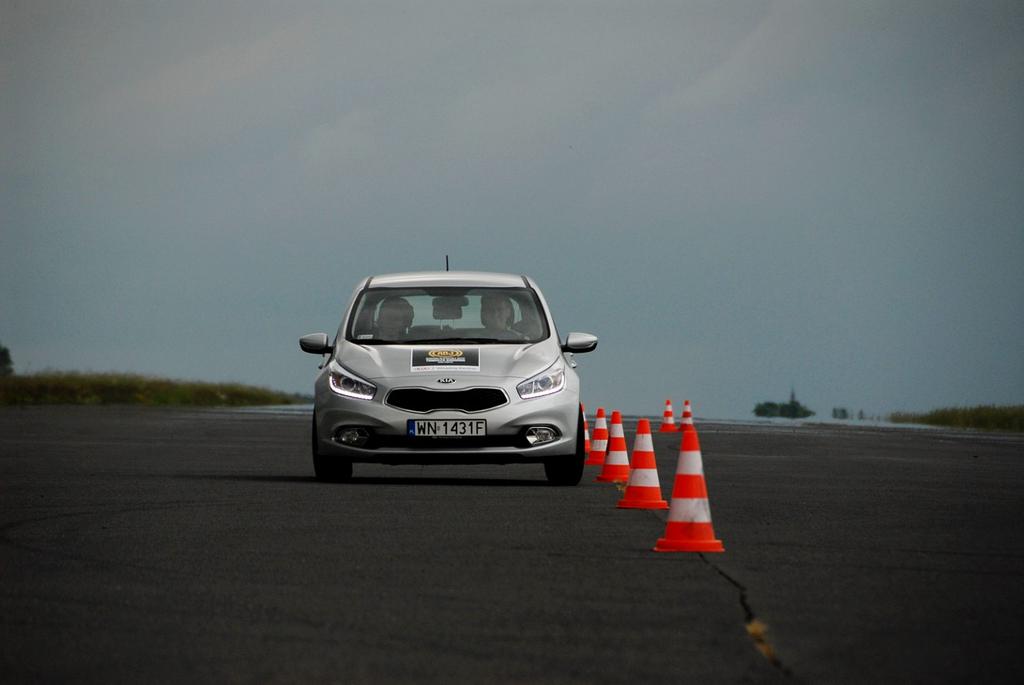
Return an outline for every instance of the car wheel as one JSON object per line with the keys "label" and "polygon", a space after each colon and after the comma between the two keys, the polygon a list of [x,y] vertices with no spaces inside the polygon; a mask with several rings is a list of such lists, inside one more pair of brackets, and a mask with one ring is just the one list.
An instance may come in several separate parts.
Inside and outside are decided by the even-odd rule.
{"label": "car wheel", "polygon": [[311,442],[313,462],[315,475],[318,480],[330,482],[339,482],[351,479],[353,470],[351,461],[341,458],[319,454],[318,434],[315,415],[312,422]]}
{"label": "car wheel", "polygon": [[578,484],[582,477],[586,455],[584,448],[584,437],[583,416],[581,411],[579,416],[577,430],[576,450],[575,454],[547,459],[544,464],[545,474],[550,484],[557,486],[574,486]]}

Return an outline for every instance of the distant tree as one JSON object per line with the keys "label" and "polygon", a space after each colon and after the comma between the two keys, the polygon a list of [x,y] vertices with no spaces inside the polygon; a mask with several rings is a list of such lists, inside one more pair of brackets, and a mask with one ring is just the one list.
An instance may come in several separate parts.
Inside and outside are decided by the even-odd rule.
{"label": "distant tree", "polygon": [[794,399],[789,402],[780,406],[780,416],[787,418],[806,418],[815,415],[815,412],[804,406]]}
{"label": "distant tree", "polygon": [[773,402],[761,402],[756,405],[753,413],[759,417],[776,417],[780,416],[779,410],[780,404]]}
{"label": "distant tree", "polygon": [[861,420],[865,420],[865,414],[863,410],[860,410],[858,413],[858,419]]}
{"label": "distant tree", "polygon": [[0,376],[8,376],[13,375],[13,367],[9,349],[0,344]]}
{"label": "distant tree", "polygon": [[795,392],[791,390],[790,401],[785,403],[765,402],[758,403],[755,407],[753,412],[756,416],[765,417],[804,418],[815,415],[815,413],[797,401],[795,396]]}
{"label": "distant tree", "polygon": [[845,420],[849,418],[849,412],[847,408],[842,407],[838,407],[832,409],[832,417],[835,419]]}

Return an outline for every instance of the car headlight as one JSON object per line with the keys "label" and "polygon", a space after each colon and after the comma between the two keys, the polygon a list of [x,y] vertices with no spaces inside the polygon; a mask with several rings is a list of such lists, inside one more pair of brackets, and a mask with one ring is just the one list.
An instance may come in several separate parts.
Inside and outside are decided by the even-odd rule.
{"label": "car headlight", "polygon": [[565,372],[564,367],[557,363],[539,374],[517,385],[517,391],[522,399],[528,399],[545,396],[559,392],[565,387]]}
{"label": "car headlight", "polygon": [[376,391],[376,386],[339,367],[332,367],[329,372],[329,384],[333,392],[346,397],[367,400],[372,399]]}

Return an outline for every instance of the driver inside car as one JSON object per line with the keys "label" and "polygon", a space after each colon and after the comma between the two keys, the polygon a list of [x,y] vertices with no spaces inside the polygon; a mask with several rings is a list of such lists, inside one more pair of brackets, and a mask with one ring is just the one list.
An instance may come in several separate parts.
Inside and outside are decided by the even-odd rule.
{"label": "driver inside car", "polygon": [[481,298],[481,320],[485,329],[485,335],[501,340],[517,340],[523,338],[522,334],[512,328],[514,317],[514,310],[511,300],[505,295],[493,293],[486,293]]}

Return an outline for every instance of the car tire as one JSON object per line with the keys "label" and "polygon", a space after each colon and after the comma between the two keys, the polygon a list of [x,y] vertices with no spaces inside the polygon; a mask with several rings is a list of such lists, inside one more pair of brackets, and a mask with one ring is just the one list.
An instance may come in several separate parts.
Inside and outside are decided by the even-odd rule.
{"label": "car tire", "polygon": [[352,462],[342,458],[319,454],[319,442],[315,413],[312,421],[311,442],[314,471],[316,479],[327,482],[340,482],[350,480],[353,472]]}
{"label": "car tire", "polygon": [[581,410],[578,419],[576,449],[574,454],[549,459],[544,462],[545,474],[549,483],[554,486],[576,486],[581,480],[586,459],[584,436],[583,415]]}

